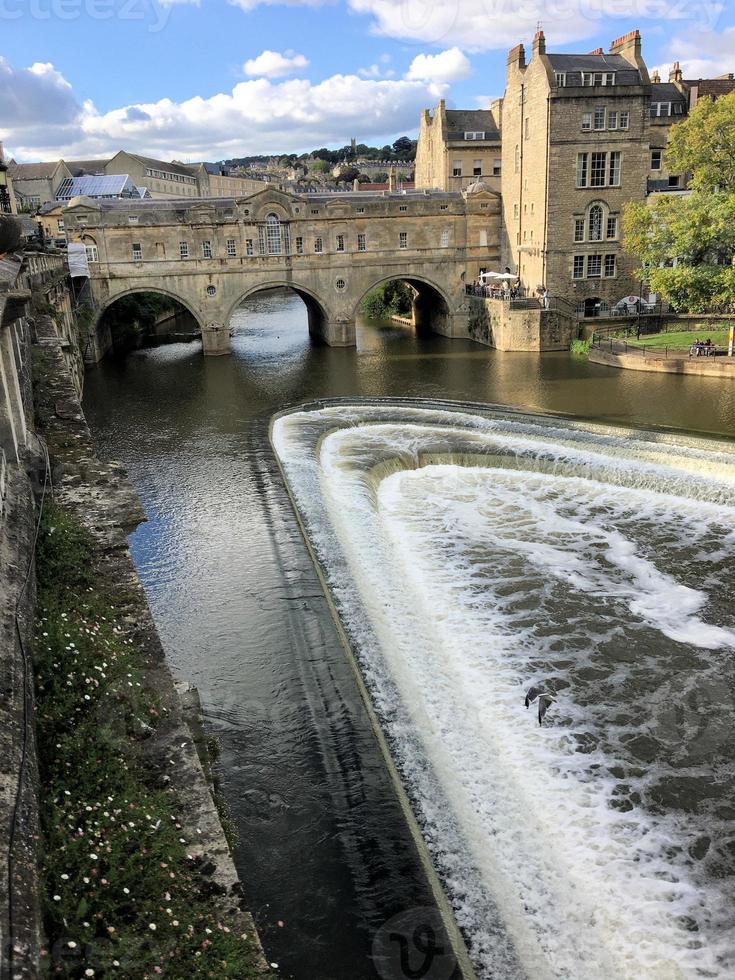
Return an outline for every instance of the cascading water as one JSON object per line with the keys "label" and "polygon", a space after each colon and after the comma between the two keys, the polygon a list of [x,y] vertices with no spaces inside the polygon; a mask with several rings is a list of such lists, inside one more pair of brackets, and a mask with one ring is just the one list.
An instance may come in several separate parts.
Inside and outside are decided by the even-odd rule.
{"label": "cascading water", "polygon": [[[429,849],[465,935],[479,977],[638,978],[731,977],[735,972],[735,773],[732,763],[735,715],[735,616],[732,583],[735,566],[735,449],[726,443],[561,421],[500,410],[421,408],[399,403],[318,406],[281,416],[273,424],[273,443],[340,612]],[[557,696],[542,727],[522,703],[528,686],[542,683]]]}

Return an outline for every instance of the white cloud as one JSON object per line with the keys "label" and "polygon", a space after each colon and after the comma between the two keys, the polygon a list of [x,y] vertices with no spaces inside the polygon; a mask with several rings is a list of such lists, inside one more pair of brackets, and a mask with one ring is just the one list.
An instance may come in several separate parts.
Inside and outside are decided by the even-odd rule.
{"label": "white cloud", "polygon": [[429,86],[424,81],[407,79],[368,79],[353,75],[335,75],[315,84],[303,78],[274,81],[262,77],[241,82],[229,92],[177,102],[167,99],[99,112],[92,102],[76,98],[67,81],[51,65],[17,70],[0,59],[0,104],[4,105],[0,126],[0,138],[18,160],[93,158],[113,153],[122,147],[162,159],[216,159],[249,153],[303,150],[330,144],[344,145],[355,132],[362,141],[383,140],[416,130],[420,111],[433,101]]}
{"label": "white cloud", "polygon": [[620,30],[611,32],[609,41],[632,25],[647,20],[655,24],[675,20],[689,20],[696,26],[713,28],[722,12],[723,4],[715,0],[703,3],[692,0],[622,0],[522,0],[382,0],[346,0],[353,12],[371,16],[373,33],[402,40],[443,45],[456,45],[470,52],[509,48],[533,36],[539,21],[544,25],[548,42],[554,46],[593,37],[603,43],[600,33],[602,26],[613,20],[619,22]]}
{"label": "white cloud", "polygon": [[406,79],[438,83],[445,83],[466,78],[471,72],[471,65],[468,59],[458,47],[453,47],[435,55],[419,54],[413,60],[406,75]]}
{"label": "white cloud", "polygon": [[668,47],[670,62],[657,67],[663,81],[668,80],[668,74],[672,61],[679,61],[684,77],[693,79],[713,77],[735,71],[735,27],[730,27],[718,32],[702,30],[686,36],[678,36],[672,39]]}
{"label": "white cloud", "polygon": [[265,49],[258,57],[246,61],[243,67],[244,73],[249,76],[275,78],[297,73],[309,65],[308,59],[303,55],[290,51],[282,53]]}
{"label": "white cloud", "polygon": [[[256,8],[261,5],[268,6],[297,6],[316,7],[325,5],[335,0],[227,0],[230,5],[239,7],[246,12]],[[180,0],[180,2],[191,2],[191,0]],[[198,2],[198,0],[193,0],[193,2]]]}

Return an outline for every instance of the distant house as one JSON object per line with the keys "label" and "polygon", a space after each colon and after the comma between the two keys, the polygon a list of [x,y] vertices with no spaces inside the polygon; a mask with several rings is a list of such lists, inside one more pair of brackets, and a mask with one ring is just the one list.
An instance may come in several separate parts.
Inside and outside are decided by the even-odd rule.
{"label": "distant house", "polygon": [[8,163],[8,172],[12,180],[20,211],[34,211],[47,202],[54,201],[59,187],[64,180],[72,176],[64,161],[60,160],[43,163],[33,163],[19,164],[12,160]]}
{"label": "distant house", "polygon": [[195,198],[200,196],[198,180],[189,167],[178,163],[171,163],[126,152],[120,151],[106,163],[105,170],[106,175],[128,175],[136,187],[146,187],[153,199]]}

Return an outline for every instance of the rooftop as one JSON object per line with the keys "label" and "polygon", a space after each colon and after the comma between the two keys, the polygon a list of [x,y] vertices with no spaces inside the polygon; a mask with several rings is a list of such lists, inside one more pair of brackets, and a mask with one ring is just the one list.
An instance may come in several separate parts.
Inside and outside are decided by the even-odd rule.
{"label": "rooftop", "polygon": [[57,160],[48,162],[30,163],[19,164],[12,160],[8,162],[8,172],[13,179],[18,180],[48,179],[52,177],[62,161]]}

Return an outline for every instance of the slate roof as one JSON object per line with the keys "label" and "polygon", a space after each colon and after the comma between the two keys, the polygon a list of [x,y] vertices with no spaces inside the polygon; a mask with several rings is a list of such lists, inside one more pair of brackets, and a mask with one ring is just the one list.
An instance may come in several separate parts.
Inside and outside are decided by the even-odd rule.
{"label": "slate roof", "polygon": [[673,83],[653,83],[651,90],[651,103],[680,102],[685,105],[688,103],[687,96],[679,90],[679,88]]}
{"label": "slate roof", "polygon": [[105,168],[109,161],[109,157],[105,159],[79,160],[73,161],[64,161],[66,165],[73,177],[100,174],[105,172]]}
{"label": "slate roof", "polygon": [[130,157],[141,163],[146,167],[163,171],[177,174],[191,178],[193,175],[191,170],[184,165],[175,163],[167,162],[143,156],[126,151]]}
{"label": "slate roof", "polygon": [[445,109],[448,138],[464,139],[464,132],[486,132],[486,139],[500,139],[492,112],[488,110],[455,110]]}
{"label": "slate roof", "polygon": [[18,180],[50,179],[54,174],[60,162],[59,160],[48,162],[19,164],[12,160],[8,164],[8,172],[13,179]]}
{"label": "slate roof", "polygon": [[[608,72],[612,71],[616,73],[616,84],[631,85],[639,84],[641,80],[639,71],[620,55],[612,54],[584,54],[563,53],[548,55],[552,69],[557,72],[566,72],[568,76],[575,76],[582,72]],[[581,84],[581,78],[578,80],[567,77],[567,85]]]}
{"label": "slate roof", "polygon": [[715,98],[732,93],[735,89],[735,79],[731,78],[716,78],[714,79],[701,79],[697,80],[691,79],[684,80],[684,85],[690,89],[695,86],[697,87],[697,98],[708,96]]}

